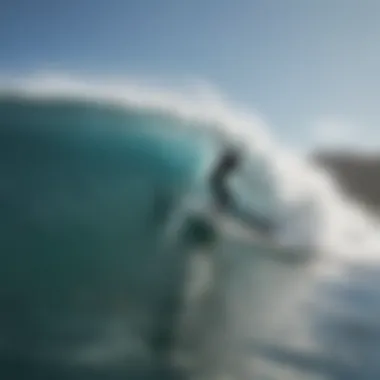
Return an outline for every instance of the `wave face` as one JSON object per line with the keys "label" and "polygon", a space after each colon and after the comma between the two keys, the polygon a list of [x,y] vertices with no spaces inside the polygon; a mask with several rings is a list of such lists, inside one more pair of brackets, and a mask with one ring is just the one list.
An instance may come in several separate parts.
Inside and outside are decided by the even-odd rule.
{"label": "wave face", "polygon": [[[318,169],[277,146],[261,121],[251,115],[233,110],[218,98],[196,94],[192,97],[128,85],[95,84],[68,79],[38,77],[4,83],[0,101],[0,193],[2,228],[0,233],[2,313],[0,317],[1,347],[0,369],[6,378],[53,378],[167,378],[175,375],[166,368],[168,350],[175,353],[177,366],[190,376],[248,378],[305,379],[317,375],[327,379],[356,379],[355,374],[378,376],[373,339],[379,329],[373,281],[380,241],[377,224],[337,191],[333,181]],[[211,205],[206,185],[208,172],[223,147],[232,143],[241,148],[246,160],[231,185],[242,206],[276,218],[281,231],[278,238],[293,248],[316,251],[314,259],[301,264],[284,261],[280,253],[237,237],[224,226],[217,245],[205,251],[195,251],[183,241],[178,228],[167,234],[169,224],[179,226],[186,216],[184,201],[190,199],[196,207],[206,209]],[[366,348],[368,354],[356,355],[359,346]],[[370,321],[352,308],[374,317]],[[349,296],[362,291],[369,297]],[[347,283],[347,275],[357,281]]]}
{"label": "wave face", "polygon": [[[131,340],[127,330],[134,326],[137,343],[146,343],[162,313],[160,309],[168,294],[173,297],[172,287],[179,288],[180,252],[161,249],[160,240],[165,223],[180,197],[195,180],[202,156],[197,150],[197,145],[173,135],[161,138],[146,134],[148,126],[174,123],[168,118],[82,101],[57,100],[49,101],[4,97],[0,102],[1,128],[0,133],[2,230],[1,234],[2,254],[1,279],[6,303],[10,303],[3,325],[7,349],[14,345],[15,353],[22,356],[33,355],[52,362],[73,356],[72,346],[88,340],[83,337],[103,333],[103,347],[108,345],[113,333],[116,345],[113,349],[123,352],[125,343]],[[95,351],[91,360],[89,351],[97,349],[83,346],[76,355],[89,356],[88,360],[99,361]],[[90,311],[110,324],[88,321]],[[38,327],[34,327],[34,314],[40,314]],[[99,324],[110,331],[97,332]],[[30,333],[35,336],[36,342],[28,342]],[[26,319],[20,327],[20,317]],[[138,321],[150,317],[155,319],[145,321]],[[30,311],[25,302],[33,305]]]}

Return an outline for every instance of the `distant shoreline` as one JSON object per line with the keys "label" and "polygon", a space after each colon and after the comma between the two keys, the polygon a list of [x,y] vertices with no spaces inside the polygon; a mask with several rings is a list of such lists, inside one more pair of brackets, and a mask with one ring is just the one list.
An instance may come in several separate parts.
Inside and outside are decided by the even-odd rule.
{"label": "distant shoreline", "polygon": [[380,152],[376,153],[367,154],[350,151],[320,151],[312,153],[309,157],[311,161],[329,172],[337,182],[343,192],[349,197],[363,205],[369,212],[378,216],[380,215]]}

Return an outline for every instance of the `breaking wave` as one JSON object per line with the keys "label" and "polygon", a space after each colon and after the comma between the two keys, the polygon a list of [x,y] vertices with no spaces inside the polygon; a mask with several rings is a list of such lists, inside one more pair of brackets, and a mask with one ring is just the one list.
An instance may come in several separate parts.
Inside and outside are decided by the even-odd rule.
{"label": "breaking wave", "polygon": [[[98,105],[119,107],[114,118],[119,117],[118,123],[120,128],[125,124],[125,134],[135,122],[127,119],[134,118],[141,129],[158,132],[163,137],[175,136],[198,143],[198,153],[208,156],[209,162],[225,144],[235,144],[245,151],[247,159],[243,169],[239,174],[235,189],[248,202],[262,204],[261,196],[269,190],[273,198],[265,199],[268,211],[286,221],[287,233],[295,239],[303,235],[303,240],[315,244],[320,251],[327,251],[335,255],[369,257],[376,257],[379,246],[377,234],[378,222],[364,213],[360,206],[349,201],[340,193],[333,180],[320,169],[276,143],[268,128],[259,117],[232,106],[220,95],[210,90],[199,89],[194,91],[171,91],[139,85],[132,82],[101,82],[81,81],[65,77],[38,76],[27,79],[3,81],[3,93],[16,93],[20,96],[43,100],[64,99],[74,101],[95,101]],[[298,228],[306,219],[312,227],[306,233]],[[96,117],[94,113],[92,122],[99,128],[102,124],[101,118],[94,122]],[[199,148],[199,143],[203,139],[203,148]],[[122,120],[123,111],[126,119]]]}
{"label": "breaking wave", "polygon": [[[310,295],[316,288],[317,266],[328,270],[337,261],[351,265],[378,262],[380,244],[378,222],[339,192],[332,178],[309,162],[276,143],[264,122],[256,116],[231,105],[221,96],[211,91],[199,90],[187,94],[123,82],[94,82],[62,77],[39,76],[2,81],[0,99],[0,188],[3,228],[1,233],[2,269],[1,281],[8,313],[1,322],[5,350],[19,356],[32,356],[36,361],[84,363],[102,367],[126,361],[127,340],[134,348],[133,362],[144,359],[149,345],[156,353],[172,339],[174,308],[183,303],[182,283],[188,267],[183,258],[188,248],[173,240],[167,241],[162,227],[189,197],[204,208],[208,208],[207,175],[222,149],[229,144],[237,145],[245,155],[245,162],[232,183],[233,192],[245,208],[260,212],[277,221],[279,232],[277,239],[286,245],[316,252],[316,261],[301,268],[265,259],[273,256],[268,248],[251,246],[229,237],[229,231],[222,231],[217,270],[212,299],[219,299],[219,306],[206,307],[204,301],[186,305],[193,312],[197,308],[203,319],[210,314],[219,321],[206,325],[203,341],[213,342],[214,355],[206,356],[211,364],[213,357],[228,358],[229,367],[237,367],[231,358],[245,357],[230,340],[251,336],[246,352],[257,352],[277,362],[290,362],[304,369],[340,371],[343,365],[340,357],[333,363],[292,353],[253,342],[275,336],[284,344],[291,330],[310,343],[301,327],[310,323],[307,314],[300,311],[301,299],[317,303],[317,296]],[[193,324],[187,330],[200,333],[200,324]],[[90,336],[96,336],[97,343],[88,343]],[[256,359],[256,369],[266,366]],[[195,276],[200,281],[199,267]]]}

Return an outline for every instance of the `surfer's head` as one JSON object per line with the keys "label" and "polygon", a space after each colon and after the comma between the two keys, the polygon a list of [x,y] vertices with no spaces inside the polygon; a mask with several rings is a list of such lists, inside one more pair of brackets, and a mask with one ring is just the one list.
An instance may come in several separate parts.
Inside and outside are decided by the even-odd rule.
{"label": "surfer's head", "polygon": [[239,164],[241,160],[240,154],[236,149],[230,148],[223,154],[221,161],[221,166],[226,170],[232,170],[236,168]]}

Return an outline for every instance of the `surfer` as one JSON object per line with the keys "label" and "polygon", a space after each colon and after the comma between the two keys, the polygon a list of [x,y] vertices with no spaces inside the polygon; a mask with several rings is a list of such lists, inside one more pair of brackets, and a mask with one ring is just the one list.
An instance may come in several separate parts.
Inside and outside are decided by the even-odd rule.
{"label": "surfer", "polygon": [[274,225],[270,220],[261,215],[255,214],[251,212],[247,213],[242,211],[238,211],[239,208],[229,190],[227,184],[228,176],[238,169],[241,164],[242,158],[240,153],[235,149],[228,147],[221,157],[211,175],[210,178],[211,191],[214,199],[216,208],[218,212],[231,212],[235,214],[238,213],[240,218],[243,219],[256,229],[268,235],[274,231]]}
{"label": "surfer", "polygon": [[241,158],[238,152],[230,148],[225,151],[220,159],[211,175],[210,180],[211,188],[217,210],[220,211],[225,211],[232,206],[233,200],[227,186],[227,179],[228,175],[232,172],[237,169],[240,164]]}

